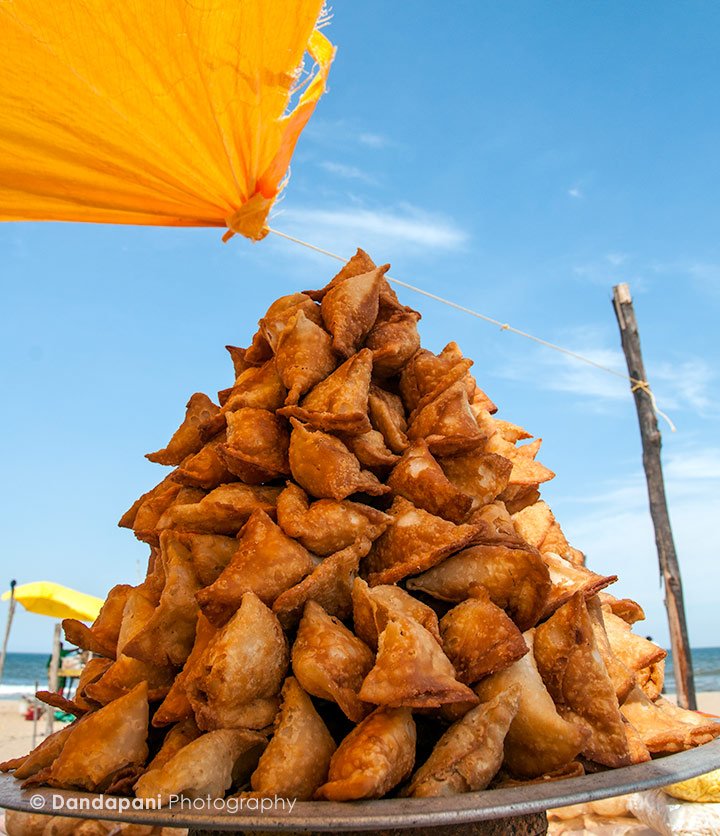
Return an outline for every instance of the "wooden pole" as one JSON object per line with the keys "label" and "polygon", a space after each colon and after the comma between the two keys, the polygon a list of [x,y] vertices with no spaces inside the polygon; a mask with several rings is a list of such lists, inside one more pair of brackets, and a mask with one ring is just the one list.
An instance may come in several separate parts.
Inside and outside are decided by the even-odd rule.
{"label": "wooden pole", "polygon": [[11,580],[10,585],[10,597],[8,614],[2,650],[0,654],[0,682],[2,679],[7,652],[7,648],[16,606],[15,592],[16,580]]}
{"label": "wooden pole", "polygon": [[[52,653],[48,675],[48,690],[56,693],[58,685],[58,677],[60,657],[61,635],[61,623],[56,623],[54,628]],[[46,706],[46,735],[52,735],[55,709],[51,706]]]}
{"label": "wooden pole", "polygon": [[618,323],[629,375],[635,382],[632,387],[639,422],[650,509],[654,530],[660,568],[665,588],[665,605],[667,610],[678,702],[681,707],[693,709],[697,708],[692,663],[686,621],[680,570],[672,532],[665,491],[661,459],[661,435],[648,389],[636,384],[647,380],[642,357],[638,328],[628,284],[619,284],[613,288],[613,303]]}

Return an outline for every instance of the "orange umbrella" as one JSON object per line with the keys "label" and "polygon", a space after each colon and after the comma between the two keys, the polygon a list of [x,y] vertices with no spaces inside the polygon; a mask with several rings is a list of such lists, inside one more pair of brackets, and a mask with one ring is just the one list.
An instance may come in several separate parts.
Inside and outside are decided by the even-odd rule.
{"label": "orange umbrella", "polygon": [[[103,0],[68,0],[51,8],[34,0],[0,2],[0,220],[52,220],[175,226],[218,226],[254,239],[263,238],[266,217],[281,188],[298,138],[324,90],[334,48],[316,27],[324,0],[165,0],[161,3],[133,0],[110,4]],[[308,54],[315,63],[311,70],[302,68]]]}

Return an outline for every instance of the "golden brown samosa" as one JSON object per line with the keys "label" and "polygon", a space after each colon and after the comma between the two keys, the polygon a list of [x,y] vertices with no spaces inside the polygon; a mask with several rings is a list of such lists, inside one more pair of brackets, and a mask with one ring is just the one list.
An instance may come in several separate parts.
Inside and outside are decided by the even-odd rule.
{"label": "golden brown samosa", "polygon": [[66,742],[77,726],[79,720],[67,725],[45,738],[27,755],[0,763],[0,772],[6,772],[12,770],[15,778],[24,780],[50,767],[60,754]]}
{"label": "golden brown samosa", "polygon": [[221,729],[204,734],[181,749],[164,765],[141,776],[135,785],[135,795],[142,799],[158,799],[161,806],[165,806],[173,798],[181,796],[190,799],[201,798],[222,798],[232,784],[234,768],[239,759],[254,749],[259,754],[267,739],[260,733],[243,729]]}
{"label": "golden brown samosa", "polygon": [[449,481],[460,491],[472,497],[472,507],[476,509],[493,502],[506,488],[512,467],[510,460],[498,455],[478,450],[473,450],[454,457],[440,459],[440,464]]}
{"label": "golden brown samosa", "polygon": [[633,761],[613,684],[598,651],[583,595],[580,591],[535,630],[534,653],[538,669],[562,717],[591,733],[582,751],[583,755],[591,760],[609,767],[629,766]]}
{"label": "golden brown samosa", "polygon": [[289,417],[294,417],[318,429],[328,431],[359,435],[372,430],[368,414],[368,400],[372,370],[372,352],[368,349],[364,349],[348,359],[327,377],[315,386],[305,397],[300,405],[291,405],[279,410],[279,414]]}
{"label": "golden brown samosa", "polygon": [[260,758],[258,765],[251,777],[252,796],[277,796],[309,801],[318,788],[326,779],[331,758],[337,748],[325,724],[315,709],[310,699],[294,677],[288,677],[282,689],[280,710],[276,718],[273,736]]}
{"label": "golden brown samosa", "polygon": [[477,545],[462,551],[422,574],[407,581],[407,589],[421,591],[441,600],[460,602],[469,597],[472,587],[481,585],[486,588],[493,603],[505,610],[519,628],[523,630],[535,625],[544,611],[550,586],[549,573],[540,555],[533,549],[513,548],[497,545]]}
{"label": "golden brown samosa", "polygon": [[353,621],[356,634],[373,650],[377,650],[379,634],[384,630],[391,618],[398,614],[412,618],[420,624],[441,644],[437,613],[397,585],[380,585],[371,587],[361,578],[356,578],[352,587]]}
{"label": "golden brown samosa", "polygon": [[369,584],[374,585],[396,582],[408,576],[422,572],[439,563],[449,556],[471,544],[478,531],[476,527],[469,525],[456,525],[415,506],[403,497],[397,496],[389,511],[394,520],[392,525],[375,541],[366,561]]}
{"label": "golden brown samosa", "polygon": [[425,349],[420,349],[415,353],[402,371],[400,379],[400,393],[407,409],[412,412],[417,408],[422,399],[432,398],[457,381],[462,379],[469,397],[473,394],[475,386],[467,371],[473,365],[472,360],[465,358],[455,341],[447,344],[438,356]]}
{"label": "golden brown samosa", "polygon": [[114,659],[116,655],[118,639],[121,627],[124,608],[133,586],[122,584],[113,587],[108,594],[106,599],[92,626],[88,627],[77,619],[64,619],[62,623],[67,641],[76,646],[108,658]]}
{"label": "golden brown samosa", "polygon": [[615,655],[609,641],[605,627],[602,608],[598,595],[586,599],[586,605],[597,648],[612,682],[619,704],[623,703],[632,689],[636,684],[636,673],[631,670]]}
{"label": "golden brown samosa", "polygon": [[266,352],[262,343],[274,352],[280,335],[290,320],[298,310],[302,310],[306,317],[317,324],[322,326],[322,319],[320,307],[306,293],[295,293],[283,296],[273,302],[259,322],[259,331],[253,339],[253,344],[246,354],[247,358],[253,362],[257,362],[257,358],[262,358]]}
{"label": "golden brown samosa", "polygon": [[512,684],[508,689],[472,709],[446,731],[435,746],[429,758],[414,774],[409,785],[401,794],[412,797],[441,797],[485,789],[500,768],[504,754],[503,743],[511,723],[518,710],[520,698],[520,687]]}
{"label": "golden brown samosa", "polygon": [[103,792],[121,771],[143,766],[148,756],[147,738],[148,730],[148,690],[146,682],[142,682],[135,686],[130,692],[95,712],[89,714],[73,728],[58,756],[49,768],[46,783],[54,787],[83,790],[91,792]]}
{"label": "golden brown samosa", "polygon": [[461,380],[454,383],[426,404],[421,401],[416,411],[411,415],[408,433],[409,440],[424,439],[433,454],[447,456],[475,449],[484,441],[484,436],[470,407],[465,384]]}
{"label": "golden brown samosa", "polygon": [[288,450],[289,446],[289,430],[285,421],[273,412],[263,409],[245,407],[233,412],[227,413],[227,442],[218,446],[218,454],[228,470],[247,484],[261,484],[289,474]]}
{"label": "golden brown samosa", "polygon": [[383,495],[391,489],[381,483],[373,473],[361,469],[359,461],[340,439],[318,430],[310,430],[293,417],[291,423],[293,427],[290,443],[289,455],[291,471],[295,480],[313,497],[341,500],[356,492],[362,492],[372,495]]}
{"label": "golden brown samosa", "polygon": [[278,487],[264,486],[250,486],[238,483],[223,484],[210,492],[206,497],[196,504],[169,508],[157,523],[159,529],[172,528],[180,531],[234,535],[239,531],[254,511],[260,510],[274,517],[277,498],[282,489]]}
{"label": "golden brown samosa", "polygon": [[388,448],[395,453],[400,453],[408,447],[407,428],[407,423],[402,401],[398,396],[373,384],[370,389],[368,405],[373,428],[381,433]]}
{"label": "golden brown samosa", "polygon": [[453,665],[461,682],[471,684],[492,673],[505,669],[529,651],[520,631],[506,613],[492,602],[485,587],[472,587],[470,598],[451,609],[440,621],[440,627],[443,649]]}
{"label": "golden brown samosa", "polygon": [[374,429],[360,435],[348,435],[340,434],[341,439],[352,453],[356,456],[360,463],[366,467],[372,468],[381,467],[391,467],[399,460],[399,456],[391,451],[386,445],[382,434]]}
{"label": "golden brown samosa", "polygon": [[609,642],[613,652],[622,663],[632,671],[636,672],[664,659],[667,655],[666,651],[651,641],[632,632],[630,625],[610,611],[603,610],[603,619]]}
{"label": "golden brown samosa", "polygon": [[190,487],[202,488],[206,490],[211,490],[225,483],[235,481],[236,477],[227,468],[219,454],[220,447],[225,444],[227,432],[223,430],[206,443],[198,453],[185,460],[174,473],[173,479],[183,485]]}
{"label": "golden brown samosa", "polygon": [[349,357],[359,349],[363,341],[375,323],[379,309],[379,297],[384,275],[389,268],[389,264],[374,268],[366,273],[350,276],[328,288],[321,301],[323,322],[332,335],[332,348],[345,358]]}
{"label": "golden brown samosa", "polygon": [[[558,770],[573,761],[586,744],[590,733],[562,719],[538,672],[533,653],[529,652],[507,669],[487,677],[474,688],[481,701],[488,701],[513,685],[520,686],[520,700],[518,710],[505,739],[504,766],[515,776],[521,778],[533,778]],[[523,634],[525,641],[532,652],[534,630],[530,630]]]}
{"label": "golden brown samosa", "polygon": [[362,536],[374,541],[393,520],[389,515],[366,504],[345,500],[341,501],[322,499],[310,503],[307,494],[297,485],[288,481],[286,489],[279,495],[277,509],[278,523],[287,535],[296,539],[306,548],[315,554],[323,556],[339,551],[352,544]]}
{"label": "golden brown samosa", "polygon": [[359,692],[361,700],[379,705],[402,706],[418,708],[432,708],[451,703],[476,701],[472,690],[457,680],[455,669],[432,634],[411,617],[393,613],[378,638],[378,651],[374,666],[365,678]]}
{"label": "golden brown samosa", "polygon": [[289,537],[262,511],[255,511],[242,530],[237,550],[226,567],[215,582],[197,593],[197,599],[203,612],[213,624],[221,627],[237,609],[245,593],[252,592],[267,605],[271,605],[279,595],[299,582],[315,568],[316,560],[302,545]]}
{"label": "golden brown samosa", "polygon": [[593,572],[582,565],[576,565],[556,554],[547,552],[541,555],[543,560],[548,569],[552,583],[543,614],[543,618],[549,616],[558,608],[568,601],[576,593],[581,591],[586,598],[594,596],[599,591],[617,580],[617,576],[603,576]]}
{"label": "golden brown samosa", "polygon": [[337,358],[333,349],[331,336],[321,327],[308,318],[302,310],[297,310],[277,339],[275,361],[279,375],[288,392],[285,404],[296,404],[302,396],[330,374],[337,366]]}
{"label": "golden brown samosa", "polygon": [[125,645],[123,651],[126,655],[159,666],[182,666],[190,653],[194,640],[198,609],[194,594],[200,589],[190,551],[172,531],[166,531],[161,534],[160,543],[163,556],[166,580],[159,603],[148,620]]}
{"label": "golden brown samosa", "polygon": [[349,719],[357,723],[366,716],[372,708],[358,697],[361,684],[373,665],[374,655],[368,647],[337,619],[327,614],[320,604],[308,600],[298,628],[297,635],[292,650],[292,671],[303,689],[314,696],[336,702]]}
{"label": "golden brown samosa", "polygon": [[386,378],[397,374],[420,347],[420,338],[416,324],[422,318],[419,312],[395,302],[384,301],[383,289],[381,288],[378,316],[365,341],[365,346],[372,350],[374,372],[378,377]]}
{"label": "golden brown samosa", "polygon": [[188,456],[199,452],[204,443],[200,435],[199,426],[219,412],[219,407],[215,404],[205,395],[201,393],[196,393],[191,396],[186,406],[186,412],[184,420],[165,448],[146,455],[147,460],[164,465],[178,465]]}
{"label": "golden brown samosa", "polygon": [[289,662],[288,642],[277,619],[254,593],[248,592],[243,596],[241,606],[224,627],[211,638],[197,665],[189,672],[185,681],[185,689],[199,727],[204,730],[229,729],[261,729],[273,722],[278,706],[278,696]]}
{"label": "golden brown samosa", "polygon": [[322,560],[310,574],[297,584],[279,595],[274,602],[272,607],[280,622],[287,629],[294,626],[300,618],[307,601],[314,601],[321,605],[327,613],[341,619],[347,618],[352,611],[351,592],[352,585],[357,573],[360,560],[367,554],[371,546],[371,540],[361,536],[354,543]]}
{"label": "golden brown samosa", "polygon": [[366,273],[372,271],[376,266],[368,254],[368,253],[358,247],[355,254],[343,266],[333,279],[322,288],[318,290],[307,290],[303,291],[307,296],[316,301],[321,301],[330,289],[336,286],[348,278]]}
{"label": "golden brown samosa", "polygon": [[201,587],[209,586],[217,579],[236,551],[238,544],[235,538],[221,535],[186,532],[174,532],[174,537],[189,550],[191,556],[192,564]]}
{"label": "golden brown samosa", "polygon": [[201,735],[200,731],[193,717],[189,717],[178,722],[170,728],[164,738],[161,746],[157,753],[148,764],[143,774],[146,775],[153,770],[160,769],[172,759],[179,751]]}
{"label": "golden brown samosa", "polygon": [[421,440],[412,443],[405,451],[402,457],[388,477],[387,482],[395,494],[404,497],[416,506],[432,514],[455,523],[465,522],[473,506],[473,497],[457,487],[448,479],[440,465],[430,452],[425,441]]}
{"label": "golden brown samosa", "polygon": [[412,770],[415,758],[416,730],[410,709],[404,708],[391,708],[383,706],[377,709],[350,732],[342,742],[331,759],[327,782],[316,791],[315,798],[333,801],[347,801],[382,797],[406,778]]}

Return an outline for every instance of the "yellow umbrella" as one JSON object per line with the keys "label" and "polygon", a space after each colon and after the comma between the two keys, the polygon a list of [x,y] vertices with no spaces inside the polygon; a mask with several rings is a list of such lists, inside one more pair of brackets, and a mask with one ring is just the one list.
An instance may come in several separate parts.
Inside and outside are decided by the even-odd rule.
{"label": "yellow umbrella", "polygon": [[[102,599],[80,592],[56,583],[47,581],[37,581],[14,587],[14,597],[27,611],[56,619],[73,618],[83,621],[93,621],[97,616],[104,602]],[[11,599],[12,591],[6,591],[1,597],[3,601]]]}

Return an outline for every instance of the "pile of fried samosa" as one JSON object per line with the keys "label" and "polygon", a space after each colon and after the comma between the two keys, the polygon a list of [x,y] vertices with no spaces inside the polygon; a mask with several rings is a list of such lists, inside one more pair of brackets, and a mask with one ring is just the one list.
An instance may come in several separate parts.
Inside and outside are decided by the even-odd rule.
{"label": "pile of fried samosa", "polygon": [[639,605],[601,591],[617,580],[586,569],[583,554],[569,545],[538,489],[555,474],[535,459],[541,443],[520,427],[494,417],[496,407],[470,374],[471,363],[452,342],[437,355],[420,347],[417,312],[401,304],[380,268],[361,249],[324,289],[282,297],[271,305],[247,349],[229,347],[236,381],[213,401],[202,393],[191,396],[183,423],[166,446],[147,457],[174,470],[137,500],[119,522],[151,547],[147,577],[139,586],[116,585],[91,628],[71,619],[64,623],[67,640],[93,653],[71,702],[45,692],[41,697],[78,717],[26,756],[2,765],[28,786],[37,785],[148,797],[249,795],[332,800],[442,796],[629,765],[705,743],[720,733],[720,725],[662,699],[664,650],[630,630],[644,615]]}

